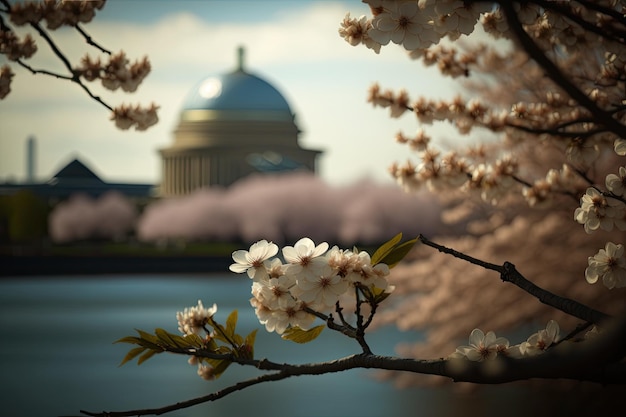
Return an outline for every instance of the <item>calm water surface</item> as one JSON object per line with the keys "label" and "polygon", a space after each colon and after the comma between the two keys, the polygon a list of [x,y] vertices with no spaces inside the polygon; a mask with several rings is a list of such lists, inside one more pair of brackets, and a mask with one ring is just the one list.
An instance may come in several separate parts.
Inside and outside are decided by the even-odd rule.
{"label": "calm water surface", "polygon": [[[207,382],[196,376],[195,368],[187,364],[185,357],[165,354],[157,355],[139,367],[135,362],[117,367],[131,345],[111,343],[123,336],[134,334],[134,327],[149,331],[159,326],[176,332],[176,312],[202,299],[205,305],[218,304],[217,318],[222,321],[233,308],[239,310],[239,333],[244,334],[260,326],[249,303],[250,281],[240,276],[218,276],[168,275],[164,276],[120,276],[12,278],[0,280],[0,387],[3,416],[34,416],[77,415],[80,409],[98,411],[156,407],[202,395],[240,379],[258,374],[254,370],[233,366],[219,381]],[[403,415],[424,396],[418,393],[394,390],[392,386],[375,380],[370,371],[355,371],[316,377],[305,377],[257,386],[211,404],[198,406],[172,414],[176,416],[333,416],[383,416]],[[318,340],[308,345],[299,345],[281,340],[279,336],[260,331],[257,338],[257,356],[279,361],[303,362],[325,360],[358,352],[358,344],[326,329]],[[399,333],[395,334],[373,334],[371,343],[377,353],[391,354]],[[405,340],[416,340],[416,335],[405,335]]]}
{"label": "calm water surface", "polygon": [[[121,360],[132,345],[111,343],[124,336],[134,335],[134,328],[151,331],[158,326],[176,332],[176,312],[202,299],[205,305],[218,304],[217,319],[223,322],[230,311],[239,309],[239,334],[245,334],[260,326],[249,303],[250,281],[240,275],[223,275],[217,276],[171,275],[135,276],[33,277],[5,278],[0,281],[0,412],[3,416],[30,417],[79,415],[79,410],[110,411],[157,407],[203,395],[242,379],[258,375],[257,371],[233,365],[218,381],[207,382],[198,377],[194,367],[187,364],[185,357],[166,354],[157,355],[139,367],[134,362],[118,367]],[[509,391],[503,387],[496,396],[473,396],[469,402],[454,396],[448,390],[424,389],[395,389],[390,383],[377,381],[372,371],[355,370],[343,373],[294,378],[260,385],[231,395],[214,403],[200,405],[167,415],[179,417],[287,416],[302,417],[325,416],[370,416],[374,417],[495,415],[506,408],[511,416]],[[299,363],[328,360],[360,352],[355,342],[327,329],[314,342],[304,345],[283,341],[277,334],[258,331],[255,356],[279,362]],[[368,341],[375,353],[392,355],[397,342],[419,340],[419,335],[388,328],[371,333]]]}

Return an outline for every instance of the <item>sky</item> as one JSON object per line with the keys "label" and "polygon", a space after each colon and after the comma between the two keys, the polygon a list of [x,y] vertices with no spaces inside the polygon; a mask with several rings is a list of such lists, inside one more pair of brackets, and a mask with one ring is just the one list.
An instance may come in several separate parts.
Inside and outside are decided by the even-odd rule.
{"label": "sky", "polygon": [[[88,85],[113,107],[123,103],[159,104],[159,124],[143,132],[118,130],[109,119],[109,111],[91,99],[75,84],[43,75],[32,75],[13,63],[12,91],[0,104],[0,181],[23,181],[26,177],[26,140],[31,136],[36,139],[35,179],[44,182],[74,158],[78,158],[107,182],[160,183],[161,162],[158,150],[173,143],[173,132],[178,122],[182,103],[195,85],[204,78],[232,71],[235,67],[238,46],[246,48],[246,69],[269,82],[286,97],[301,131],[300,146],[325,151],[318,161],[318,174],[330,184],[343,185],[366,179],[381,183],[392,182],[386,168],[394,161],[403,162],[412,155],[406,147],[396,143],[394,137],[399,130],[410,136],[419,126],[415,118],[409,114],[391,120],[387,109],[376,108],[366,102],[367,90],[376,81],[384,88],[406,88],[411,96],[452,97],[455,89],[434,70],[408,58],[401,46],[393,45],[382,49],[379,55],[363,46],[352,47],[338,35],[339,24],[348,11],[352,16],[369,15],[368,6],[358,1],[261,1],[109,0],[93,21],[83,26],[95,41],[115,52],[123,49],[133,61],[148,55],[153,70],[135,93],[109,92],[92,82]],[[76,63],[88,52],[92,56],[99,55],[73,29],[52,31],[55,40],[69,60]],[[41,38],[35,36],[40,51],[30,61],[32,67],[63,71]],[[0,66],[8,62],[0,55]]]}

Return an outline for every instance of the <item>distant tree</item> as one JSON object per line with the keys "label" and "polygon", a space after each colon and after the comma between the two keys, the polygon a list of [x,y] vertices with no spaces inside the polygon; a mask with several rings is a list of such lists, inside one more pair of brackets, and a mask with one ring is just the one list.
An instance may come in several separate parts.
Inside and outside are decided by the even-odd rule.
{"label": "distant tree", "polygon": [[80,194],[73,195],[66,201],[60,203],[54,207],[49,216],[49,234],[53,241],[63,243],[82,240],[97,239],[105,239],[120,240],[128,236],[134,229],[138,215],[138,211],[133,202],[119,192],[109,191],[96,199]]}
{"label": "distant tree", "polygon": [[[393,165],[390,172],[408,192],[427,187],[448,203],[447,220],[464,219],[469,235],[456,239],[431,239],[423,235],[404,241],[399,233],[372,254],[355,249],[342,249],[305,238],[282,248],[282,259],[277,244],[262,239],[246,250],[234,251],[231,271],[248,275],[252,285],[252,306],[265,329],[297,343],[311,342],[325,327],[355,340],[356,354],[325,363],[288,364],[254,357],[255,331],[243,336],[237,333],[237,311],[231,313],[224,324],[215,321],[216,305],[206,308],[201,301],[177,314],[179,334],[160,329],[119,339],[134,346],[121,363],[137,359],[139,364],[164,351],[186,356],[203,379],[217,379],[232,363],[258,368],[260,375],[207,395],[160,408],[114,412],[81,412],[93,416],[127,416],[160,414],[219,399],[257,384],[303,375],[314,375],[360,368],[401,371],[403,375],[432,375],[476,385],[535,380],[568,380],[620,386],[626,383],[626,313],[623,302],[626,273],[623,239],[626,228],[626,126],[625,121],[626,5],[618,0],[535,1],[367,0],[372,16],[344,19],[338,33],[352,45],[362,44],[378,53],[384,45],[401,44],[412,59],[438,67],[445,76],[469,80],[465,94],[451,100],[410,99],[408,91],[392,92],[373,85],[368,101],[390,109],[392,118],[411,112],[423,126],[442,122],[454,125],[462,145],[469,134],[490,138],[488,145],[455,147],[445,154],[431,143],[428,129],[419,129],[415,135],[398,134],[396,139],[418,152],[419,162]],[[367,339],[367,332],[379,316],[406,328],[427,329],[433,348],[413,347],[404,350],[405,357],[376,356]],[[411,264],[400,261],[410,253],[431,258]],[[541,319],[543,329],[533,332],[519,326]],[[474,43],[476,24],[483,29],[482,44]],[[382,310],[394,298],[399,301],[390,310]],[[470,340],[466,345],[458,340],[462,333]],[[495,333],[511,332],[507,339]],[[397,265],[398,276],[389,274]]]}
{"label": "distant tree", "polygon": [[[86,92],[88,96],[112,112],[111,118],[119,129],[128,129],[133,126],[136,130],[145,130],[158,122],[157,107],[154,103],[148,107],[135,106],[123,104],[114,108],[93,92],[86,83],[99,80],[104,88],[114,91],[120,89],[125,92],[134,92],[152,69],[147,57],[131,63],[123,51],[114,54],[96,42],[83,27],[95,17],[96,11],[104,8],[105,0],[53,0],[14,2],[7,0],[0,0],[0,56],[33,74],[45,75],[75,83]],[[73,27],[81,37],[101,55],[107,57],[106,61],[102,61],[100,57],[84,56],[79,64],[73,64],[54,39],[52,32],[63,27]],[[37,53],[38,48],[32,33],[37,35],[49,48],[59,60],[66,72],[58,72],[43,68],[36,68],[27,62]],[[15,75],[10,65],[3,65],[0,69],[0,99],[6,98],[11,90],[11,81]],[[20,37],[14,27],[27,28],[31,31]]]}
{"label": "distant tree", "polygon": [[49,211],[48,204],[28,190],[21,190],[6,198],[3,211],[7,217],[8,236],[10,241],[15,242],[25,242],[37,240],[47,236],[47,218]]}

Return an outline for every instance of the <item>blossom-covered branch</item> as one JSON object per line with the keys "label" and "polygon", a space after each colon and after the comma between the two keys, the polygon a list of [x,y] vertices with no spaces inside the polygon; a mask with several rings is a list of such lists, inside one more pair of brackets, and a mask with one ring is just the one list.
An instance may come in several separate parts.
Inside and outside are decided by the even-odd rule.
{"label": "blossom-covered branch", "polygon": [[[392,357],[375,355],[365,342],[364,335],[371,318],[364,324],[359,306],[365,301],[373,310],[392,294],[379,289],[389,288],[385,278],[388,273],[388,265],[395,266],[410,250],[416,240],[401,243],[399,235],[383,245],[371,257],[367,252],[332,248],[325,242],[316,245],[311,239],[303,238],[294,245],[283,248],[286,265],[274,257],[278,252],[278,246],[265,240],[253,244],[248,251],[240,250],[233,252],[232,272],[246,273],[252,281],[252,304],[260,321],[268,331],[276,331],[285,339],[301,343],[312,342],[322,330],[311,326],[315,318],[322,318],[328,327],[356,339],[362,347],[362,353],[328,362],[295,365],[254,358],[254,332],[244,338],[236,333],[237,311],[231,312],[224,326],[213,319],[218,307],[205,308],[199,299],[198,305],[177,313],[178,329],[184,336],[172,334],[162,329],[156,329],[154,335],[138,330],[139,337],[126,337],[118,341],[139,346],[130,350],[122,364],[138,357],[139,365],[161,351],[189,356],[189,363],[198,367],[198,375],[207,380],[218,378],[233,363],[271,372],[238,383],[207,395],[160,408],[100,413],[80,411],[89,416],[123,416],[160,414],[220,399],[237,391],[262,383],[304,375],[318,375],[360,368],[400,371],[446,377],[456,381],[490,384],[535,378],[567,378],[612,384],[626,384],[626,366],[606,371],[606,367],[626,355],[626,316],[615,319],[573,301],[559,297],[535,286],[518,273],[510,263],[500,266],[483,261],[438,244],[420,235],[419,241],[436,249],[487,269],[500,272],[502,279],[513,283],[541,301],[567,313],[602,326],[602,333],[589,332],[587,341],[561,342],[559,325],[554,321],[518,345],[511,345],[507,339],[475,329],[471,332],[468,345],[459,347],[446,358],[431,360]],[[341,313],[341,295],[349,295],[348,288],[354,288],[356,299],[356,326],[349,325]],[[579,365],[606,343],[611,353],[603,360],[594,359]],[[334,309],[344,325],[336,325],[330,313]],[[550,357],[549,361],[541,360],[539,356]],[[382,272],[372,275],[374,268]]]}
{"label": "blossom-covered branch", "polygon": [[[111,118],[118,128],[125,130],[133,127],[137,130],[145,130],[158,122],[157,107],[153,102],[149,107],[122,105],[114,108],[93,92],[85,82],[100,80],[106,89],[114,91],[120,88],[126,92],[134,92],[152,69],[147,57],[131,64],[123,51],[113,54],[94,40],[80,24],[89,22],[94,18],[96,11],[103,8],[106,0],[88,1],[64,1],[48,0],[40,2],[28,2],[11,4],[6,0],[0,0],[4,7],[0,12],[0,53],[6,56],[8,60],[14,62],[34,75],[38,74],[45,75],[77,84],[92,99],[112,112]],[[56,44],[50,32],[63,26],[74,27],[88,45],[92,46],[100,52],[108,56],[108,62],[102,63],[99,58],[93,59],[87,54],[78,66],[73,66],[61,48]],[[36,69],[25,61],[36,53],[37,47],[32,36],[28,34],[21,41],[3,17],[3,13],[8,16],[12,24],[19,26],[29,26],[44,41],[66,70],[67,74],[60,73],[44,69]],[[0,75],[0,99],[5,98],[11,91],[11,80],[14,75],[9,66],[3,66]],[[42,26],[45,21],[47,30]]]}

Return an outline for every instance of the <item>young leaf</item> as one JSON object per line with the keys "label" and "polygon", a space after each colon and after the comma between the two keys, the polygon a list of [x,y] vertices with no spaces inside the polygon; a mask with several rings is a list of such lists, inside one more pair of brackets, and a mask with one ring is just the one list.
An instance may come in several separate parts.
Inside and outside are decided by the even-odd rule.
{"label": "young leaf", "polygon": [[228,336],[231,337],[235,334],[236,325],[237,325],[238,316],[238,312],[237,310],[233,310],[228,317],[226,321],[226,326],[225,331]]}
{"label": "young leaf", "polygon": [[[414,245],[417,241],[417,239],[413,239],[399,245],[388,252],[379,262],[387,265],[390,269],[397,265],[408,253],[412,249]],[[372,265],[376,265],[375,264],[372,259]]]}
{"label": "young leaf", "polygon": [[286,330],[281,336],[284,340],[290,340],[294,342],[302,344],[307,343],[317,338],[322,331],[325,327],[325,325],[320,325],[305,331],[298,327],[292,327]]}
{"label": "young leaf", "polygon": [[372,265],[378,264],[378,263],[382,262],[382,259],[389,254],[397,243],[402,239],[402,233],[398,233],[398,234],[378,248],[371,257],[371,261]]}
{"label": "young leaf", "polygon": [[255,346],[254,345],[256,336],[258,329],[255,329],[247,335],[245,339],[245,344],[251,347]]}
{"label": "young leaf", "polygon": [[176,347],[178,347],[176,342],[172,336],[165,330],[160,328],[156,328],[158,329],[155,329],[155,334],[158,338],[159,341],[167,346]]}
{"label": "young leaf", "polygon": [[137,362],[137,365],[141,365],[141,364],[149,359],[154,355],[158,353],[161,353],[161,351],[149,350],[141,356],[139,358]]}
{"label": "young leaf", "polygon": [[154,345],[158,345],[158,339],[156,336],[141,330],[137,329],[136,330],[140,336],[140,338]]}
{"label": "young leaf", "polygon": [[241,343],[239,348],[237,352],[238,356],[245,359],[254,359],[254,346],[257,328],[250,333],[246,336],[245,340]]}
{"label": "young leaf", "polygon": [[117,340],[114,342],[112,343],[123,343],[136,344],[140,344],[140,343],[142,339],[136,337],[130,336],[128,336]]}
{"label": "young leaf", "polygon": [[129,351],[118,366],[122,366],[129,361],[133,359],[140,354],[144,352],[147,348],[143,347],[140,346],[132,349]]}
{"label": "young leaf", "polygon": [[184,339],[190,347],[200,348],[204,345],[204,341],[201,337],[194,333],[190,334],[183,336]]}

